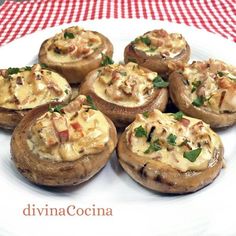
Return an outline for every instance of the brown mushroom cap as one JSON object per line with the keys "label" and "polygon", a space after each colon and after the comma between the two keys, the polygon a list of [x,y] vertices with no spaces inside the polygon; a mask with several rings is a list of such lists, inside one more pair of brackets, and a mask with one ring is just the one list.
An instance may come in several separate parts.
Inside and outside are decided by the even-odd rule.
{"label": "brown mushroom cap", "polygon": [[204,187],[212,182],[218,175],[223,165],[223,145],[221,145],[219,149],[214,151],[213,157],[209,163],[208,167],[204,170],[200,171],[193,171],[181,172],[167,164],[161,162],[157,160],[148,161],[146,157],[135,154],[129,149],[126,140],[126,130],[121,136],[118,143],[117,152],[118,159],[120,163],[123,168],[132,178],[143,186],[156,191],[164,193],[179,194],[194,192]]}
{"label": "brown mushroom cap", "polygon": [[[11,150],[12,158],[19,172],[31,181],[37,184],[49,186],[70,186],[79,184],[89,179],[96,174],[99,170],[103,168],[109,159],[117,143],[117,137],[116,130],[112,122],[107,117],[107,120],[110,126],[110,138],[103,151],[99,153],[90,155],[85,155],[77,160],[71,161],[58,162],[46,159],[42,159],[36,154],[32,153],[27,143],[27,139],[30,132],[30,128],[38,117],[42,116],[49,109],[49,105],[47,104],[36,108],[27,113],[27,114],[22,120],[16,128],[13,133],[11,141]],[[53,106],[59,103],[52,103]]]}
{"label": "brown mushroom cap", "polygon": [[[23,118],[28,112],[32,110],[33,109],[28,109],[16,110],[0,107],[0,127],[5,129],[9,129],[13,130]],[[66,100],[61,103],[66,103],[70,100],[71,96],[71,94],[68,94],[68,96]]]}
{"label": "brown mushroom cap", "polygon": [[6,129],[14,129],[16,126],[20,121],[26,114],[28,110],[16,111],[18,110],[12,110],[4,108],[0,108],[0,127]]}
{"label": "brown mushroom cap", "polygon": [[[93,85],[97,77],[98,72],[101,68],[93,71],[89,73],[86,77],[85,81],[81,85],[80,89],[80,93],[91,96],[96,107],[111,119],[117,127],[124,127],[131,123],[135,118],[137,114],[143,113],[147,111],[150,111],[154,109],[159,109],[160,111],[164,111],[166,107],[168,100],[168,90],[165,88],[155,89],[155,91],[148,101],[142,105],[135,107],[126,107],[109,102],[100,97],[95,93]],[[139,67],[143,70],[147,72],[151,72],[150,70],[142,67]]]}
{"label": "brown mushroom cap", "polygon": [[91,71],[99,67],[103,59],[101,53],[103,53],[110,57],[112,57],[113,53],[113,46],[109,39],[100,33],[94,31],[90,31],[100,37],[102,41],[102,43],[95,52],[80,60],[78,60],[67,62],[59,62],[51,61],[48,57],[48,49],[49,45],[48,43],[52,38],[45,40],[42,44],[40,48],[38,58],[39,56],[39,62],[45,64],[50,68],[61,74],[63,76],[68,80],[68,82],[72,84],[79,83],[84,80],[85,76]]}
{"label": "brown mushroom cap", "polygon": [[149,69],[158,73],[163,76],[167,76],[169,74],[174,70],[182,66],[183,63],[187,63],[189,61],[190,57],[190,48],[187,42],[186,45],[186,49],[182,50],[180,54],[173,58],[160,58],[160,56],[159,55],[155,56],[149,56],[144,52],[138,49],[137,49],[130,43],[125,47],[124,54],[124,60],[126,64],[130,61],[136,62],[138,64]]}
{"label": "brown mushroom cap", "polygon": [[169,93],[172,100],[177,107],[187,115],[203,120],[206,123],[210,124],[211,127],[214,128],[226,127],[232,125],[236,123],[236,113],[218,113],[208,110],[203,107],[197,107],[192,104],[192,100],[190,98],[188,94],[188,90],[185,85],[182,79],[183,75],[179,72],[175,71],[170,75],[169,80]]}

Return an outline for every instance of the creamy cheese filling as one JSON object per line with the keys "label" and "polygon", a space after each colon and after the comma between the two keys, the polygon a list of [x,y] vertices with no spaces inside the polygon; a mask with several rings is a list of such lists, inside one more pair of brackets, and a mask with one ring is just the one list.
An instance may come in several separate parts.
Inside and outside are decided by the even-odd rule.
{"label": "creamy cheese filling", "polygon": [[47,103],[53,100],[59,101],[63,101],[68,97],[71,92],[71,89],[67,81],[57,73],[50,71],[46,69],[42,69],[40,65],[38,63],[32,67],[20,68],[10,68],[6,70],[0,70],[0,85],[1,89],[0,98],[0,107],[17,110],[28,109],[33,108],[39,105]]}
{"label": "creamy cheese filling", "polygon": [[152,111],[148,116],[138,115],[136,119],[127,129],[126,140],[128,146],[132,152],[147,158],[147,162],[152,162],[159,161],[169,165],[174,168],[182,172],[193,170],[197,171],[206,169],[208,166],[216,150],[220,148],[221,142],[219,136],[211,130],[209,126],[200,120],[184,116],[181,120],[176,120],[173,114],[164,114],[157,110]]}
{"label": "creamy cheese filling", "polygon": [[94,83],[94,90],[97,95],[105,100],[115,104],[120,105],[127,107],[136,107],[141,105],[148,101],[154,91],[153,81],[159,75],[155,72],[148,72],[143,70],[136,64],[131,62],[125,65],[117,64],[109,65],[105,67],[101,68]]}
{"label": "creamy cheese filling", "polygon": [[61,62],[70,62],[76,60],[80,60],[92,54],[101,46],[102,42],[101,38],[97,35],[91,31],[86,31],[79,27],[71,27],[64,30],[60,33],[55,35],[53,38],[49,39],[46,46],[48,50],[48,59],[52,61]]}
{"label": "creamy cheese filling", "polygon": [[160,57],[165,58],[173,58],[179,55],[182,51],[186,49],[187,43],[186,41],[181,34],[176,33],[172,33],[168,34],[165,30],[161,29],[159,30],[154,30],[147,33],[135,39],[132,43],[132,44],[135,48],[144,52],[149,56],[153,56],[160,55]]}
{"label": "creamy cheese filling", "polygon": [[66,107],[61,109],[60,112],[47,112],[36,120],[30,130],[30,135],[27,141],[30,148],[34,153],[39,155],[43,159],[49,159],[55,161],[74,161],[85,155],[98,153],[104,150],[105,146],[109,140],[109,123],[101,112],[92,109],[87,105],[82,104],[86,98],[84,96],[80,96]]}
{"label": "creamy cheese filling", "polygon": [[193,102],[193,105],[200,107],[203,107],[217,113],[232,112],[236,112],[236,68],[223,62],[218,60],[214,60],[210,59],[210,60],[202,62],[195,62],[185,68],[183,72],[184,78],[188,81],[189,87],[189,93],[190,97]]}

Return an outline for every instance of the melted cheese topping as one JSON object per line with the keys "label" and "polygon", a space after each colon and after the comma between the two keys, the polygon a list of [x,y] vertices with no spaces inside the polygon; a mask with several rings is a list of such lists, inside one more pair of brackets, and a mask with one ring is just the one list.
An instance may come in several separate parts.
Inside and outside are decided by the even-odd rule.
{"label": "melted cheese topping", "polygon": [[199,98],[203,99],[203,104],[200,106],[217,113],[231,112],[236,112],[236,68],[223,62],[218,60],[214,60],[210,59],[209,61],[199,62],[195,62],[185,68],[183,72],[184,78],[188,81],[189,87],[189,94],[192,101],[199,100]]}
{"label": "melted cheese topping", "polygon": [[79,27],[71,27],[62,31],[61,33],[57,34],[52,38],[47,41],[46,46],[48,50],[48,59],[52,61],[59,62],[70,62],[76,60],[80,60],[92,54],[101,46],[102,42],[101,38],[97,35],[91,31],[86,31]]}
{"label": "melted cheese topping", "polygon": [[101,69],[94,83],[94,90],[97,95],[105,100],[110,102],[116,104],[128,107],[136,107],[141,105],[145,103],[150,98],[154,91],[153,80],[159,75],[155,72],[146,72],[140,68],[137,64],[131,62],[125,65],[115,64],[106,66]]}
{"label": "melted cheese topping", "polygon": [[44,69],[42,69],[40,65],[36,64],[29,70],[23,68],[17,69],[19,72],[13,74],[9,74],[7,70],[0,70],[0,85],[1,89],[0,98],[0,107],[17,110],[28,109],[34,108],[39,105],[47,103],[53,100],[59,101],[63,101],[68,97],[71,92],[71,89],[67,81],[57,73]]}
{"label": "melted cheese topping", "polygon": [[31,128],[30,133],[31,131],[30,137],[27,141],[30,148],[34,153],[39,155],[43,159],[49,159],[55,161],[74,161],[85,155],[98,153],[104,150],[105,146],[109,140],[109,123],[100,111],[90,109],[90,107],[82,104],[86,98],[84,96],[80,96],[65,108],[64,108],[62,113],[54,112],[48,112],[38,118]]}
{"label": "melted cheese topping", "polygon": [[179,55],[182,51],[186,49],[187,43],[186,41],[181,34],[176,33],[172,33],[168,34],[165,30],[161,29],[159,30],[154,30],[147,33],[140,37],[135,39],[132,43],[132,44],[135,48],[144,52],[149,56],[155,56],[159,55],[162,58],[173,58]]}
{"label": "melted cheese topping", "polygon": [[[207,124],[200,120],[188,117],[185,117],[179,121],[175,120],[173,114],[165,114],[155,109],[146,119],[143,115],[138,115],[136,119],[127,129],[126,139],[128,146],[132,152],[147,158],[147,162],[151,162],[160,161],[182,172],[185,172],[191,170],[203,170],[207,168],[210,161],[211,160],[216,149],[219,149],[221,142],[219,136],[211,130]],[[194,162],[191,161],[183,157],[184,153],[198,148],[202,149],[200,154]],[[147,131],[147,135],[151,132],[151,139],[147,143],[147,136],[139,137],[137,137],[135,129],[141,126]],[[158,144],[161,149],[157,151],[150,149],[150,144],[155,142],[155,140],[158,140]],[[175,145],[171,144],[168,140],[169,135],[175,135]]]}

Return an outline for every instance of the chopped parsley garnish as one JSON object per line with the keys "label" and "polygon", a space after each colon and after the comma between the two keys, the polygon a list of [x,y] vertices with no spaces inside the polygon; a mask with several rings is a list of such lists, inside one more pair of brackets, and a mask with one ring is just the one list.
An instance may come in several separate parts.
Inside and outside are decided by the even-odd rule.
{"label": "chopped parsley garnish", "polygon": [[67,95],[69,93],[68,89],[65,89],[64,93],[65,92]]}
{"label": "chopped parsley garnish", "polygon": [[101,53],[102,57],[102,60],[100,64],[101,66],[105,66],[110,64],[114,64],[114,61],[108,56],[103,53]]}
{"label": "chopped parsley garnish", "polygon": [[149,112],[147,111],[145,112],[143,112],[143,116],[146,118],[150,117],[149,116]]}
{"label": "chopped parsley garnish", "polygon": [[220,71],[218,71],[217,74],[219,77],[222,77],[226,74],[224,72]]}
{"label": "chopped parsley garnish", "polygon": [[135,38],[135,40],[131,42],[132,44],[137,43],[140,41],[140,38]]}
{"label": "chopped parsley garnish", "polygon": [[178,111],[178,112],[173,114],[174,118],[175,119],[179,121],[182,120],[184,113],[182,111]]}
{"label": "chopped parsley garnish", "polygon": [[192,83],[192,88],[191,93],[192,93],[197,90],[197,89],[201,84],[202,82],[199,80]]}
{"label": "chopped parsley garnish", "polygon": [[144,151],[145,154],[147,154],[161,150],[161,148],[159,144],[159,140],[158,139],[154,141],[150,143],[150,144],[147,150]]}
{"label": "chopped parsley garnish", "polygon": [[96,110],[97,110],[97,109],[93,101],[93,100],[90,95],[88,95],[86,96],[87,100],[88,103],[91,108],[91,109]]}
{"label": "chopped parsley garnish", "polygon": [[54,113],[52,112],[56,112],[61,113],[63,108],[63,106],[59,104],[60,105],[57,105],[53,107],[52,108],[50,104],[49,107],[49,112]]}
{"label": "chopped parsley garnish", "polygon": [[153,83],[154,88],[164,88],[168,86],[169,84],[169,83],[165,81],[158,75],[158,76],[154,78]]}
{"label": "chopped parsley garnish", "polygon": [[141,42],[142,42],[148,46],[152,45],[151,44],[151,40],[147,37],[140,37]]}
{"label": "chopped parsley garnish", "polygon": [[42,63],[40,65],[42,69],[45,69],[49,67],[45,64],[43,63]]}
{"label": "chopped parsley garnish", "polygon": [[168,145],[169,144],[173,146],[177,145],[176,144],[176,142],[177,136],[171,133],[167,138]]}
{"label": "chopped parsley garnish", "polygon": [[26,71],[31,71],[32,67],[28,66],[25,66],[24,69]]}
{"label": "chopped parsley garnish", "polygon": [[198,96],[192,103],[193,105],[197,107],[201,107],[207,99],[203,96]]}
{"label": "chopped parsley garnish", "polygon": [[75,38],[74,34],[69,32],[65,32],[64,34],[64,38],[67,39],[67,38],[71,39]]}
{"label": "chopped parsley garnish", "polygon": [[7,74],[9,75],[16,74],[20,72],[20,68],[11,68],[11,67],[7,69]]}
{"label": "chopped parsley garnish", "polygon": [[140,126],[135,128],[134,130],[135,132],[135,136],[138,137],[147,137],[147,132],[140,124]]}
{"label": "chopped parsley garnish", "polygon": [[183,157],[187,159],[191,162],[195,162],[197,158],[200,154],[202,150],[202,148],[197,148],[197,149],[186,152],[184,152]]}
{"label": "chopped parsley garnish", "polygon": [[230,79],[235,81],[236,79],[236,77],[232,77],[227,74],[229,73],[225,73],[221,71],[218,71],[217,74],[220,78],[221,77],[225,76]]}

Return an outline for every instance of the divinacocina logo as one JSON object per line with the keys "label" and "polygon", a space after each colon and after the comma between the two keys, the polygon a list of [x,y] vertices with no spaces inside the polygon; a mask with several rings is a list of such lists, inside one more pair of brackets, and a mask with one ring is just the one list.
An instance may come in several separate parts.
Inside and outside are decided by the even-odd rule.
{"label": "divinacocina logo", "polygon": [[93,204],[91,205],[93,206],[84,208],[78,207],[74,205],[69,205],[65,207],[51,207],[47,204],[46,203],[43,207],[41,206],[36,206],[36,204],[27,204],[27,207],[24,208],[22,212],[24,216],[113,216],[113,209],[111,208],[97,207]]}

